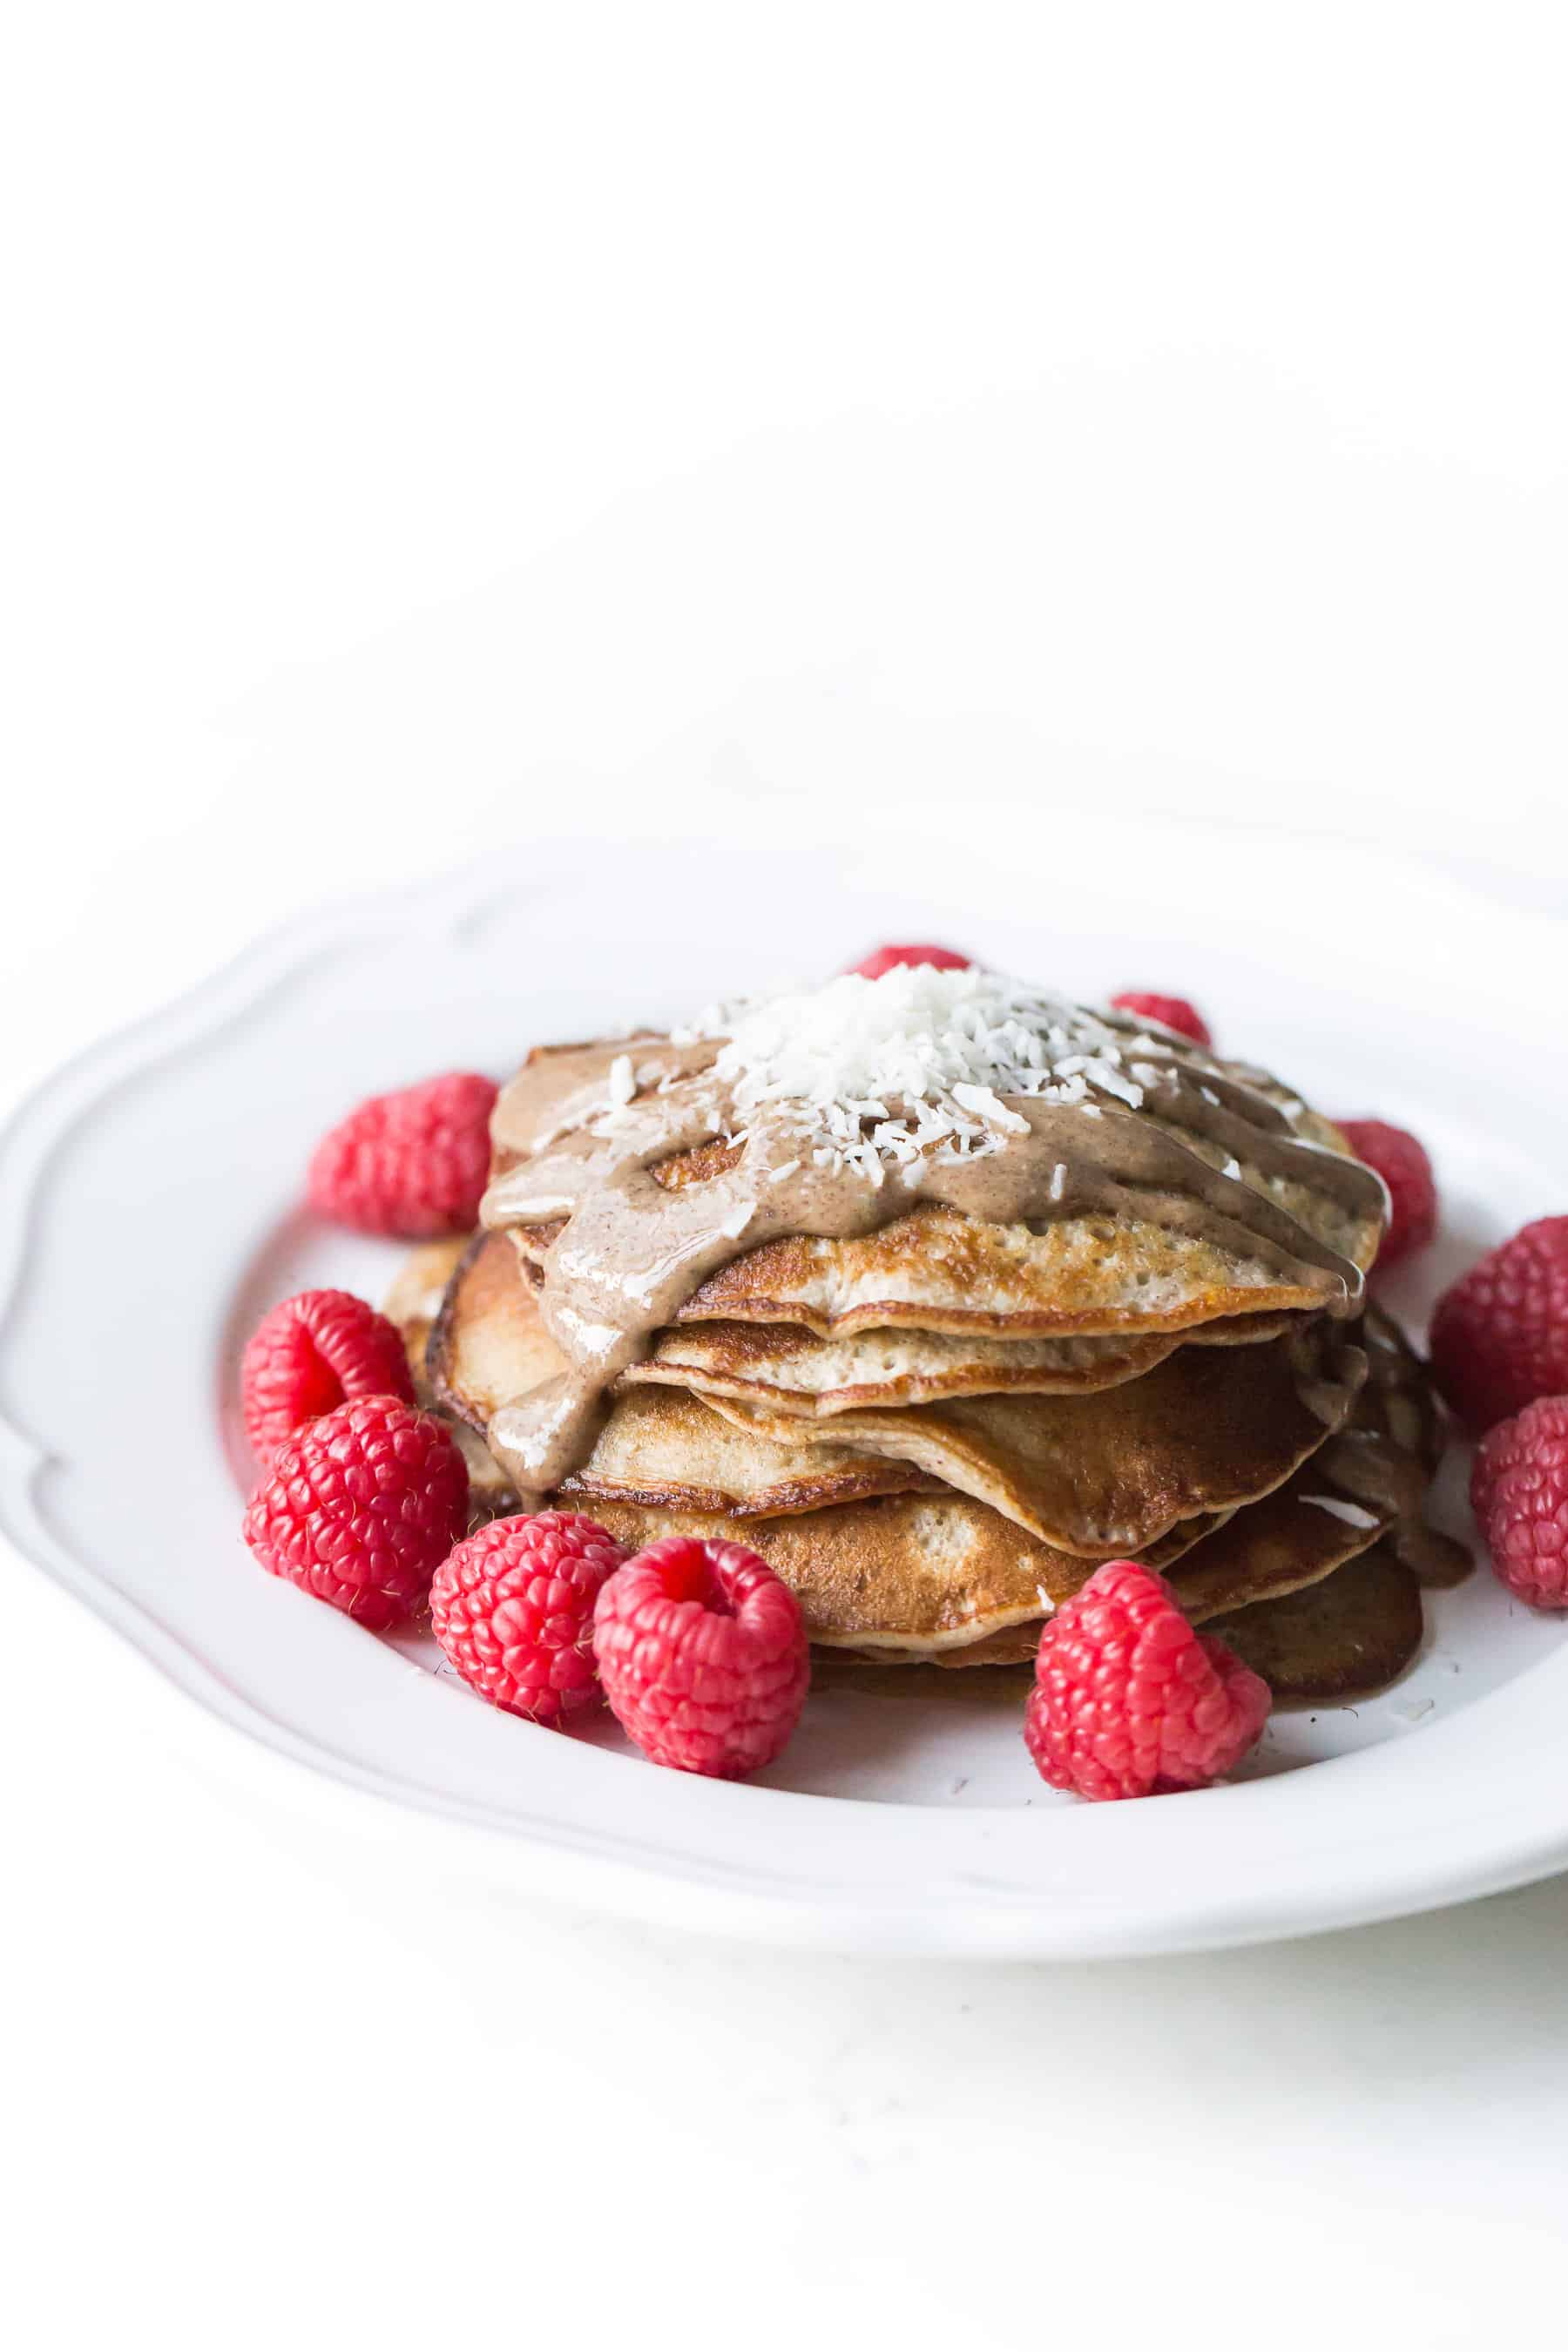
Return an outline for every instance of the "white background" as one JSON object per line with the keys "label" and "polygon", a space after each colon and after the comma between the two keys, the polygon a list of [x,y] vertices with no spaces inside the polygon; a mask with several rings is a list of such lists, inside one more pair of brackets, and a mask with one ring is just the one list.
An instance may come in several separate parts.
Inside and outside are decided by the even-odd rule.
{"label": "white background", "polygon": [[[629,809],[732,832],[739,887],[766,889],[768,842],[874,839],[912,795],[951,809],[954,860],[977,793],[1034,826],[1099,800],[1271,830],[1300,825],[1343,840],[1345,888],[1322,927],[1376,922],[1356,893],[1355,841],[1389,836],[1519,903],[1568,910],[1563,61],[1550,9],[882,6],[57,5],[13,27],[3,78],[5,853],[0,880],[5,1095],[303,905],[557,830],[613,841]],[[16,1564],[0,1727],[12,1923],[0,1948],[10,2161],[0,2308],[28,2351],[144,2332],[163,2346],[508,2341],[964,2344],[1493,2341],[1557,2290],[1568,2055],[1561,2028],[1562,1884],[1416,1923],[1224,1958],[1037,1970],[785,1958],[510,1906],[406,1853],[192,1760],[178,1704],[82,1612]]]}

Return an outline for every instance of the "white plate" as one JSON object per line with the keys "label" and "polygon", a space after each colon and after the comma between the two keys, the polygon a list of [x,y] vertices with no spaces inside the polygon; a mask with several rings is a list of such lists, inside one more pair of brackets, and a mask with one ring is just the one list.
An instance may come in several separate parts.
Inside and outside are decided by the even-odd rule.
{"label": "white plate", "polygon": [[1014,1711],[974,1688],[931,1699],[818,1694],[784,1760],[756,1782],[724,1786],[652,1769],[608,1731],[561,1738],[490,1711],[436,1664],[428,1640],[381,1641],[255,1570],[237,1533],[245,1457],[234,1426],[236,1350],[262,1307],[301,1284],[334,1280],[380,1297],[398,1252],[321,1230],[291,1209],[310,1143],[355,1097],[447,1066],[510,1066],[534,1038],[587,1035],[789,974],[834,968],[879,936],[936,936],[1089,996],[1132,983],[1182,988],[1211,1009],[1224,1046],[1278,1067],[1326,1110],[1407,1119],[1433,1147],[1445,1189],[1445,1237],[1396,1305],[1415,1319],[1442,1281],[1524,1217],[1561,1207],[1567,1151],[1560,1071],[1565,962],[1561,929],[1308,841],[1089,826],[1031,838],[1013,821],[972,833],[986,850],[955,874],[951,845],[904,836],[858,857],[750,842],[569,845],[317,918],[257,949],[216,981],[58,1075],[13,1124],[0,1164],[0,1246],[12,1299],[0,1339],[0,1514],[14,1542],[114,1625],[211,1714],[339,1784],[475,1830],[487,1869],[658,1918],[852,1948],[1068,1956],[1208,1947],[1387,1916],[1511,1885],[1568,1864],[1568,1664],[1557,1623],[1513,1605],[1486,1572],[1430,1601],[1426,1649],[1397,1688],[1357,1707],[1279,1715],[1245,1779],[1204,1793],[1098,1809],[1052,1796],[1028,1767]]}

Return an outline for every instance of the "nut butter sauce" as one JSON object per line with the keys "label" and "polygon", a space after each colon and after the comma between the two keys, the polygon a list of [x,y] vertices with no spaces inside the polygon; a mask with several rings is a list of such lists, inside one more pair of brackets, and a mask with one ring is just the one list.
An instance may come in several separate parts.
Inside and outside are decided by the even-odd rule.
{"label": "nut butter sauce", "polygon": [[[1108,1097],[1062,1105],[1016,1093],[998,1097],[1016,1121],[994,1150],[878,1160],[872,1171],[819,1150],[801,1102],[787,1099],[741,1109],[713,1068],[722,1040],[687,1045],[650,1035],[536,1053],[500,1096],[493,1125],[496,1171],[479,1213],[487,1228],[565,1221],[545,1256],[539,1309],[567,1369],[494,1413],[488,1440],[530,1508],[585,1461],[603,1424],[611,1387],[709,1276],[737,1256],[785,1235],[846,1239],[876,1230],[921,1204],[938,1204],[991,1223],[1043,1223],[1093,1213],[1135,1218],[1264,1260],[1291,1286],[1307,1288],[1337,1318],[1360,1311],[1361,1271],[1267,1196],[1183,1142],[1183,1129],[1270,1177],[1300,1180],[1359,1218],[1384,1215],[1381,1180],[1356,1161],[1299,1139],[1275,1102],[1206,1062],[1157,1048],[1135,1024],[1140,1042],[1138,1065],[1157,1094],[1157,1117],[1141,1116]],[[741,1145],[736,1163],[700,1181],[662,1186],[650,1170],[719,1136]],[[615,1107],[613,1072],[636,1069],[636,1098]]]}

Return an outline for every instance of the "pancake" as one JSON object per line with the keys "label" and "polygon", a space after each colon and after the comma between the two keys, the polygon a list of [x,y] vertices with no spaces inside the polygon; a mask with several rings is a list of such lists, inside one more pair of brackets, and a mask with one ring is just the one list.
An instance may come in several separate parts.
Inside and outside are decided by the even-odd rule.
{"label": "pancake", "polygon": [[[664,1385],[763,1403],[777,1412],[824,1416],[853,1409],[869,1410],[940,1396],[1058,1389],[1066,1393],[1099,1389],[1153,1368],[1181,1342],[1161,1335],[1088,1340],[994,1340],[898,1329],[825,1342],[798,1327],[713,1323],[661,1333],[651,1360],[623,1375],[621,1386]],[[439,1321],[431,1366],[450,1406],[481,1430],[499,1406],[558,1371],[560,1364],[508,1234],[475,1235],[458,1285]],[[1272,1338],[1299,1318],[1285,1317],[1220,1324],[1198,1336],[1217,1345]]]}
{"label": "pancake", "polygon": [[[1470,1557],[1465,1547],[1425,1526],[1423,1514],[1436,1415],[1426,1393],[1421,1363],[1390,1318],[1377,1314],[1379,1344],[1350,1422],[1274,1492],[1238,1510],[1173,1561],[1148,1549],[1141,1556],[1145,1564],[1166,1572],[1184,1611],[1194,1623],[1261,1607],[1337,1578],[1346,1565],[1375,1549],[1408,1574],[1428,1557],[1441,1564],[1450,1583],[1469,1570]],[[1040,1627],[1005,1628],[967,1650],[944,1656],[947,1664],[1004,1663],[1031,1653]],[[1391,1395],[1415,1402],[1416,1418],[1388,1409]]]}
{"label": "pancake", "polygon": [[[815,1642],[872,1654],[889,1667],[923,1662],[951,1666],[1004,1664],[1032,1657],[1045,1614],[1082,1587],[1099,1562],[1026,1538],[999,1514],[953,1493],[812,1512],[788,1523],[752,1520],[742,1535],[799,1593]],[[1398,1511],[1421,1499],[1425,1477],[1384,1423],[1383,1402],[1369,1381],[1357,1395],[1352,1475],[1363,1495],[1380,1488],[1381,1502],[1361,1503],[1335,1483],[1332,1438],[1276,1489],[1220,1522],[1190,1520],[1140,1554],[1145,1564],[1168,1574],[1185,1613],[1201,1624],[1270,1608],[1276,1599],[1333,1582],[1354,1558],[1377,1548],[1399,1571],[1379,1588],[1392,1591],[1407,1573],[1390,1548]],[[718,1539],[739,1533],[733,1517],[646,1507],[626,1497],[593,1505],[623,1542],[641,1544],[670,1532]],[[1402,1344],[1384,1351],[1400,1383],[1412,1359]],[[1369,1633],[1356,1654],[1373,1663],[1391,1652],[1373,1648]],[[1331,1686],[1322,1667],[1312,1694],[1327,1696]]]}
{"label": "pancake", "polygon": [[1370,1366],[1349,1420],[1275,1492],[1247,1508],[1184,1558],[1172,1578],[1193,1621],[1305,1589],[1378,1543],[1411,1570],[1429,1559],[1440,1581],[1457,1582],[1471,1565],[1467,1549],[1425,1525],[1424,1513],[1431,1472],[1441,1454],[1441,1429],[1423,1367],[1396,1325],[1381,1310],[1370,1307],[1361,1329]]}
{"label": "pancake", "polygon": [[476,1430],[453,1412],[436,1394],[428,1365],[429,1346],[449,1286],[471,1245],[466,1238],[459,1237],[429,1243],[413,1251],[402,1263],[386,1295],[383,1310],[402,1336],[418,1402],[447,1423],[464,1458],[469,1479],[469,1528],[516,1509],[518,1499],[510,1481]]}
{"label": "pancake", "polygon": [[[826,1338],[904,1323],[945,1332],[1042,1336],[1187,1329],[1236,1316],[1351,1307],[1383,1234],[1387,1198],[1340,1132],[1264,1073],[1199,1053],[1188,1044],[1025,993],[996,1038],[1019,1054],[1018,1083],[1059,1076],[1045,1093],[985,1097],[1018,1134],[986,1171],[1034,1156],[1043,1181],[1023,1187],[948,1183],[952,1158],[929,1104],[914,1114],[899,1087],[915,1084],[922,1047],[919,1012],[886,1073],[889,1101],[840,1102],[817,1133],[832,1148],[812,1151],[787,1100],[790,1080],[737,1096],[718,1031],[677,1042],[650,1035],[533,1053],[501,1095],[492,1124],[494,1157],[482,1222],[511,1231],[532,1265],[545,1266],[565,1220],[554,1196],[579,1201],[591,1167],[634,1163],[643,1178],[638,1220],[658,1225],[658,1194],[721,1193],[729,1209],[747,1202],[756,1246],[731,1247],[672,1302],[661,1321],[797,1322]],[[805,1213],[795,1228],[769,1214],[780,1179],[800,1185],[801,1150],[808,1160],[884,1151],[886,1210],[847,1228]],[[790,1009],[808,1027],[822,1017],[832,987]],[[866,1009],[863,998],[837,1012],[851,1021]],[[781,1150],[759,1142],[759,1120]]]}
{"label": "pancake", "polygon": [[[700,1400],[678,1391],[636,1391],[618,1397],[588,1463],[556,1490],[562,1502],[594,1509],[609,1500],[742,1522],[730,1534],[750,1541],[745,1527],[757,1520],[800,1515],[879,1495],[913,1493],[958,1498],[943,1482],[900,1460],[857,1453],[850,1447],[779,1444],[722,1418]],[[1226,1522],[1226,1513],[1191,1516],[1147,1549],[1144,1555],[1155,1566],[1173,1561]]]}
{"label": "pancake", "polygon": [[[1082,1587],[1099,1559],[1040,1539],[978,1500],[952,1491],[909,1462],[805,1434],[796,1421],[772,1436],[679,1390],[647,1388],[624,1391],[585,1470],[562,1490],[562,1504],[589,1509],[629,1545],[675,1532],[751,1542],[800,1591],[815,1641],[870,1650],[886,1664],[999,1664],[1033,1656],[1043,1612]],[[1275,1490],[1233,1512],[1188,1517],[1138,1555],[1168,1574],[1194,1622],[1248,1612],[1333,1577],[1358,1552],[1401,1539],[1400,1512],[1416,1515],[1441,1433],[1419,1361],[1386,1317],[1369,1318],[1371,1375],[1356,1396],[1352,1416]],[[422,1331],[437,1342],[442,1383],[474,1423],[518,1382],[549,1375],[552,1353],[513,1254],[491,1236],[415,1253],[389,1299],[416,1347]],[[1241,1361],[1229,1350],[1184,1349],[1173,1362],[1194,1370]],[[484,1481],[500,1486],[501,1509],[515,1507],[503,1480],[464,1428]],[[1275,1370],[1290,1345],[1254,1349],[1245,1362]],[[457,1258],[447,1295],[432,1325],[436,1283]],[[1312,1328],[1321,1342],[1331,1326],[1298,1329],[1294,1352]],[[832,1438],[857,1425],[837,1415]]]}
{"label": "pancake", "polygon": [[1247,1507],[1182,1558],[1169,1573],[1184,1614],[1194,1622],[1268,1601],[1316,1583],[1379,1541],[1393,1524],[1393,1514],[1375,1511],[1333,1492],[1313,1459],[1271,1494]]}
{"label": "pancake", "polygon": [[427,1373],[436,1401],[483,1437],[491,1415],[506,1403],[560,1373],[563,1361],[542,1322],[536,1301],[519,1276],[516,1255],[505,1234],[477,1233],[466,1245],[454,1270],[426,1349]]}
{"label": "pancake", "polygon": [[[571,1493],[642,1495],[679,1507],[677,1489],[733,1499],[797,1486],[803,1498],[787,1508],[817,1508],[798,1453],[827,1443],[834,1457],[823,1476],[850,1475],[854,1493],[890,1492],[934,1478],[996,1508],[1041,1540],[1081,1558],[1140,1552],[1186,1518],[1227,1510],[1277,1486],[1349,1411],[1363,1360],[1321,1319],[1247,1351],[1246,1381],[1237,1381],[1233,1349],[1182,1349],[1141,1379],[1085,1397],[994,1395],[806,1420],[701,1390],[713,1410],[762,1452],[721,1472],[703,1465],[701,1445],[721,1442],[701,1416],[630,1419],[617,1404]],[[559,1360],[503,1235],[481,1238],[462,1260],[432,1337],[432,1373],[438,1398],[482,1433],[491,1414],[556,1371]],[[865,1456],[904,1465],[903,1475],[874,1486]],[[662,1444],[657,1461],[647,1449],[656,1431]]]}
{"label": "pancake", "polygon": [[1090,1392],[1150,1371],[1188,1337],[1194,1343],[1229,1346],[1260,1343],[1289,1328],[1292,1317],[1227,1318],[1189,1334],[1132,1334],[1094,1339],[1005,1339],[939,1333],[904,1325],[825,1340],[800,1325],[713,1321],[679,1326],[660,1333],[647,1360],[623,1374],[623,1384],[670,1384],[766,1406],[775,1412],[817,1417],[963,1395]]}
{"label": "pancake", "polygon": [[[1414,1577],[1384,1545],[1375,1545],[1310,1587],[1206,1622],[1204,1631],[1222,1640],[1269,1684],[1277,1705],[1337,1705],[1381,1691],[1405,1672],[1419,1650],[1424,1630],[1420,1590]],[[1001,1685],[1001,1703],[1016,1708],[1031,1685],[1023,1669],[1035,1656],[1040,1624],[1013,1626],[966,1647],[900,1658],[885,1649],[827,1672],[829,1686],[840,1680],[885,1694],[930,1695],[937,1670],[984,1664],[1004,1672],[960,1679],[961,1686]]]}
{"label": "pancake", "polygon": [[836,1505],[880,1495],[941,1491],[941,1483],[907,1463],[858,1452],[849,1446],[777,1444],[722,1418],[699,1399],[684,1391],[646,1388],[618,1398],[586,1464],[557,1490],[563,1502],[592,1507],[599,1499],[616,1499],[743,1520],[818,1511]]}
{"label": "pancake", "polygon": [[[748,1524],[742,1539],[771,1565],[797,1595],[812,1641],[832,1646],[931,1654],[963,1646],[1001,1627],[1033,1622],[1080,1588],[1097,1565],[1041,1543],[985,1506],[950,1493],[884,1497]],[[717,1541],[736,1540],[737,1528],[729,1517],[605,1499],[595,1502],[594,1515],[620,1542],[637,1548],[674,1534]]]}
{"label": "pancake", "polygon": [[1278,1703],[1339,1705],[1383,1689],[1405,1672],[1419,1650],[1423,1633],[1423,1611],[1418,1581],[1385,1545],[1379,1544],[1308,1589],[1212,1622],[1205,1630],[1219,1637],[1268,1683]]}
{"label": "pancake", "polygon": [[[930,1317],[927,1328],[950,1331],[1184,1329],[1221,1317],[1311,1308],[1327,1303],[1321,1282],[1289,1283],[1239,1228],[1216,1248],[1194,1232],[1183,1194],[1130,1183],[1112,1188],[1101,1213],[999,1227],[942,1209],[920,1209],[870,1234],[837,1241],[809,1235],[790,1236],[740,1256],[700,1286],[676,1319],[796,1320],[826,1336]],[[1273,1204],[1290,1221],[1365,1272],[1374,1260],[1383,1232],[1382,1215],[1347,1207],[1321,1166],[1310,1178],[1271,1175],[1248,1158],[1243,1134],[1232,1135],[1236,1149],[1149,1112],[1111,1109],[1108,1120],[1137,1120]],[[1329,1160],[1354,1157],[1341,1131],[1297,1106],[1296,1133]],[[731,1147],[707,1147],[693,1156],[695,1173],[671,1163],[655,1172],[666,1183],[705,1181],[735,1164]]]}
{"label": "pancake", "polygon": [[1280,1485],[1346,1419],[1365,1372],[1364,1356],[1321,1319],[1247,1352],[1241,1380],[1231,1350],[1181,1349],[1142,1378],[1086,1397],[981,1397],[806,1422],[715,1395],[713,1409],[759,1434],[786,1444],[796,1433],[831,1433],[833,1442],[898,1455],[1000,1512],[1042,1541],[1083,1558],[1132,1557],[1193,1514],[1231,1510]]}
{"label": "pancake", "polygon": [[[640,1503],[623,1496],[595,1496],[591,1512],[621,1543],[636,1549],[675,1534],[704,1541],[742,1541],[765,1559],[797,1595],[814,1643],[874,1651],[889,1658],[941,1656],[948,1664],[987,1664],[1033,1654],[1043,1618],[1081,1589],[1100,1563],[1042,1543],[982,1504],[950,1491],[867,1499],[788,1517],[751,1519],[739,1528],[731,1516]],[[1149,1549],[1146,1564],[1165,1570],[1193,1539],[1184,1529]]]}
{"label": "pancake", "polygon": [[1180,1344],[1179,1335],[1153,1334],[1090,1339],[1003,1339],[935,1332],[910,1327],[862,1331],[826,1340],[800,1325],[715,1320],[670,1328],[658,1336],[649,1358],[623,1375],[625,1384],[670,1384],[811,1419],[965,1395],[1090,1392],[1136,1377],[1157,1365]]}
{"label": "pancake", "polygon": [[399,1328],[417,1389],[423,1381],[428,1337],[439,1315],[447,1286],[470,1243],[468,1236],[437,1240],[416,1247],[402,1260],[383,1303],[382,1312]]}
{"label": "pancake", "polygon": [[[870,1234],[840,1240],[805,1234],[788,1236],[739,1255],[698,1286],[671,1318],[679,1324],[715,1320],[799,1324],[825,1338],[906,1325],[952,1334],[1089,1337],[1130,1332],[1184,1332],[1223,1317],[1318,1310],[1345,1295],[1309,1267],[1281,1266],[1252,1247],[1243,1227],[1235,1226],[1219,1244],[1193,1229],[1196,1222],[1180,1195],[1139,1195],[1127,1187],[1103,1213],[1057,1218],[1045,1224],[994,1224],[941,1207],[917,1209]],[[518,1226],[519,1245],[539,1265],[561,1227]],[[1357,1252],[1374,1244],[1364,1230],[1354,1240]]]}
{"label": "pancake", "polygon": [[[1310,1485],[1310,1466],[1274,1493],[1241,1509],[1172,1561],[1156,1545],[1140,1555],[1142,1564],[1166,1574],[1184,1613],[1195,1624],[1252,1610],[1334,1577],[1345,1564],[1378,1544],[1388,1524],[1363,1514],[1362,1521],[1343,1518],[1312,1502],[1302,1490]],[[994,1628],[975,1643],[944,1647],[939,1661],[946,1666],[1003,1664],[1033,1656],[1046,1617],[1040,1613]],[[1100,1563],[1087,1559],[1078,1590]],[[926,1656],[928,1649],[909,1644],[910,1657]],[[1070,1595],[1055,1592],[1054,1606]]]}

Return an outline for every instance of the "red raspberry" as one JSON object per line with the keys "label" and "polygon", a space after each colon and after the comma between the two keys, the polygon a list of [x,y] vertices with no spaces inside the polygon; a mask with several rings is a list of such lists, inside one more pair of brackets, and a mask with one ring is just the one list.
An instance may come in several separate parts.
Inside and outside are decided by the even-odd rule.
{"label": "red raspberry", "polygon": [[1258,1738],[1272,1704],[1268,1686],[1217,1639],[1197,1634],[1182,1613],[1169,1583],[1130,1561],[1114,1561],[1100,1568],[1079,1594],[1046,1621],[1025,1723],[1025,1739],[1037,1769],[1049,1784],[1092,1800],[1111,1800],[1198,1788],[1229,1772]]}
{"label": "red raspberry", "polygon": [[321,1289],[300,1293],[273,1307],[258,1327],[245,1350],[241,1369],[242,1408],[247,1435],[259,1465],[266,1469],[279,1448],[305,1423],[326,1413],[351,1396],[392,1393],[412,1405],[416,1396],[403,1341],[395,1327],[362,1299],[342,1290]]}
{"label": "red raspberry", "polygon": [[973,959],[941,945],[917,944],[889,944],[878,947],[859,961],[847,968],[847,971],[873,980],[896,968],[906,966],[928,966],[942,970],[957,970],[972,968]]}
{"label": "red raspberry", "polygon": [[408,1613],[466,1525],[468,1477],[461,1455],[443,1424],[389,1395],[353,1398],[309,1425],[280,1448],[247,1507],[244,1528],[247,1541],[264,1567],[375,1630],[383,1630]]}
{"label": "red raspberry", "polygon": [[1439,1389],[1461,1418],[1478,1433],[1539,1398],[1568,1392],[1568,1215],[1535,1220],[1478,1262],[1441,1297],[1433,1316],[1430,1338],[1431,1365]]}
{"label": "red raspberry", "polygon": [[626,1730],[653,1762],[726,1779],[766,1765],[783,1750],[799,1717],[809,1682],[808,1644],[798,1603],[793,1593],[757,1555],[740,1544],[671,1537],[637,1553],[605,1582],[595,1604],[594,1645],[609,1705]]}
{"label": "red raspberry", "polygon": [[1489,1431],[1479,1449],[1472,1472],[1471,1496],[1498,1577],[1518,1596],[1537,1608],[1568,1608],[1568,1395],[1539,1400]]}
{"label": "red raspberry", "polygon": [[601,1695],[592,1645],[594,1604],[603,1582],[627,1558],[624,1549],[591,1518],[575,1514],[550,1511],[494,1521],[458,1545],[437,1570],[429,1593],[434,1630],[446,1656],[475,1690],[498,1706],[549,1726],[597,1703]]}
{"label": "red raspberry", "polygon": [[1380,1120],[1340,1120],[1340,1127],[1357,1156],[1382,1177],[1391,1195],[1391,1218],[1378,1254],[1377,1265],[1380,1271],[1430,1244],[1437,1227],[1437,1202],[1432,1164],[1423,1146],[1412,1133]]}
{"label": "red raspberry", "polygon": [[321,1215],[363,1232],[415,1239],[464,1232],[475,1225],[489,1165],[489,1121],[499,1090],[489,1078],[468,1073],[452,1073],[364,1101],[324,1138],[311,1156],[306,1181],[309,1203]]}
{"label": "red raspberry", "polygon": [[1112,1007],[1163,1024],[1207,1050],[1214,1041],[1205,1021],[1190,1002],[1177,997],[1145,992],[1125,992],[1110,998]]}

